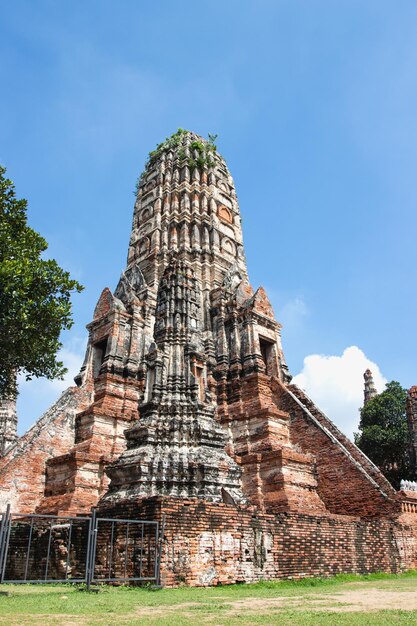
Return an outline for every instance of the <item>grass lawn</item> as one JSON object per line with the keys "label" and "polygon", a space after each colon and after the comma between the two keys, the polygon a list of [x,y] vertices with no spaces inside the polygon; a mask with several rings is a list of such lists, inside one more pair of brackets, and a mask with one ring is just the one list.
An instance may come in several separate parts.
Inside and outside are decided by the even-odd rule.
{"label": "grass lawn", "polygon": [[71,585],[1,585],[0,590],[9,594],[0,596],[0,624],[15,626],[34,624],[43,626],[94,625],[187,626],[196,625],[229,626],[274,625],[297,626],[366,626],[417,625],[417,571],[399,575],[339,576],[328,579],[307,579],[295,582],[287,581],[205,588],[187,588],[152,590],[144,588],[114,587],[101,587],[99,593],[89,593]]}

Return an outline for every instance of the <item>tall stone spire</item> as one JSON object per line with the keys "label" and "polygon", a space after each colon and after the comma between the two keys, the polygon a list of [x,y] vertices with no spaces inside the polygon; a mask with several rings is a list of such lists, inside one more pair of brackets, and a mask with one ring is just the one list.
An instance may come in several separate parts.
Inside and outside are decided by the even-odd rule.
{"label": "tall stone spire", "polygon": [[[255,293],[249,283],[243,247],[240,213],[233,180],[214,143],[181,129],[152,152],[138,183],[127,263],[114,292],[107,288],[102,292],[91,322],[85,360],[75,383],[91,394],[92,402],[78,414],[75,423],[75,443],[68,453],[47,462],[44,499],[40,511],[87,511],[103,493],[102,506],[154,496],[196,497],[211,501],[245,502],[241,484],[259,500],[262,481],[270,480],[271,451],[276,445],[268,439],[281,430],[280,441],[288,441],[288,418],[279,412],[270,398],[272,379],[285,383],[290,380],[281,345],[280,326],[262,286]],[[265,468],[258,468],[260,440],[264,440]],[[239,465],[242,455],[253,464]]]}
{"label": "tall stone spire", "polygon": [[372,373],[370,369],[368,369],[363,373],[365,383],[364,384],[364,405],[378,394],[375,386]]}
{"label": "tall stone spire", "polygon": [[227,433],[215,419],[220,406],[241,396],[241,377],[256,372],[267,372],[288,381],[288,374],[281,347],[280,330],[263,290],[254,293],[249,283],[243,247],[240,213],[233,181],[223,158],[218,154],[214,143],[187,131],[180,130],[153,151],[139,180],[126,270],[122,276],[114,295],[127,309],[135,296],[150,322],[137,328],[136,342],[140,349],[135,358],[143,384],[139,399],[139,420],[126,430],[127,450],[106,471],[112,482],[103,502],[112,502],[127,498],[160,495],[203,498],[216,501],[231,497],[236,501],[244,501],[240,486],[241,470],[227,452]]}

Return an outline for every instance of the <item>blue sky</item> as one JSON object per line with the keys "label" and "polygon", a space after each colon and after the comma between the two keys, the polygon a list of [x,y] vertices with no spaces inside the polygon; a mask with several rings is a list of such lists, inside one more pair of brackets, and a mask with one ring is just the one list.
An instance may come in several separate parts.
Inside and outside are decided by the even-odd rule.
{"label": "blue sky", "polygon": [[[395,379],[407,387],[417,383],[417,299],[415,290],[417,205],[417,3],[413,1],[228,0],[155,2],[90,0],[86,2],[16,1],[0,5],[0,159],[17,186],[17,194],[29,200],[29,223],[49,241],[49,254],[86,286],[85,292],[74,297],[74,328],[63,336],[64,356],[73,376],[78,366],[96,300],[104,286],[114,288],[125,263],[134,199],[133,189],[150,149],[180,126],[204,135],[218,133],[218,146],[234,177],[243,218],[244,238],[251,282],[266,287],[283,328],[284,349],[292,374],[300,374],[304,387],[348,433],[358,418],[364,363],[373,362],[379,381]],[[26,429],[62,390],[62,383],[38,381],[22,385],[19,406],[21,432]]]}

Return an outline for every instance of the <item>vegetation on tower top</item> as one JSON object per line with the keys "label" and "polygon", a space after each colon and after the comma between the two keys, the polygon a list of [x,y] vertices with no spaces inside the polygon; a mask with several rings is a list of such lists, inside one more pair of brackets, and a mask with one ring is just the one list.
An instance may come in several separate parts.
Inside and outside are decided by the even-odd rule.
{"label": "vegetation on tower top", "polygon": [[192,172],[197,168],[201,171],[205,168],[209,169],[214,166],[214,155],[217,151],[216,141],[217,135],[208,133],[208,140],[194,139],[189,145],[188,156],[184,143],[185,136],[192,133],[180,127],[175,133],[157,145],[155,149],[149,153],[147,161],[145,165],[145,170],[140,176],[137,181],[134,194],[137,195],[140,183],[145,174],[147,168],[160,158],[163,152],[170,150],[178,150],[178,155],[181,165],[187,164]]}
{"label": "vegetation on tower top", "polygon": [[174,134],[166,138],[163,142],[159,143],[153,151],[149,152],[149,158],[146,166],[152,163],[161,156],[164,151],[177,149],[181,144],[184,137],[189,131],[179,128]]}
{"label": "vegetation on tower top", "polygon": [[[214,163],[213,156],[217,149],[215,142],[217,138],[217,135],[208,134],[208,141],[203,142],[198,139],[190,143],[190,150],[192,155],[188,157],[188,165],[191,171],[197,168],[202,171],[205,167],[209,168],[213,167]],[[179,152],[179,158],[186,159],[185,149],[181,148]]]}

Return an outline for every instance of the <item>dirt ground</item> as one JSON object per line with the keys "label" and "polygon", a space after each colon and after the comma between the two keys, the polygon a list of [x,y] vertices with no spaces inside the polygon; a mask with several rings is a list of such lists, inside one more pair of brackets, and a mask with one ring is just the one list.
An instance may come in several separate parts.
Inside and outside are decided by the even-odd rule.
{"label": "dirt ground", "polygon": [[239,612],[246,611],[266,610],[276,608],[302,608],[308,610],[313,610],[341,612],[349,612],[356,611],[365,612],[385,610],[403,610],[410,611],[417,610],[417,589],[413,591],[397,591],[367,588],[365,589],[348,589],[323,596],[322,594],[303,596],[297,596],[268,599],[249,598],[230,603],[234,610]]}
{"label": "dirt ground", "polygon": [[[346,612],[368,612],[388,610],[417,611],[417,587],[414,581],[410,586],[410,581],[403,581],[394,589],[391,581],[379,581],[376,588],[368,583],[346,583],[343,588],[323,593],[323,588],[319,591],[301,595],[284,596],[273,598],[263,598],[253,597],[232,601],[228,598],[222,597],[212,597],[211,602],[222,601],[227,603],[227,610],[222,614],[231,616],[243,613],[247,614],[279,609],[293,609],[313,611]],[[196,607],[196,603],[184,603],[173,607],[165,606],[159,608],[153,607],[148,609],[142,606],[138,613],[143,616],[161,614],[167,615],[171,610],[176,612],[180,611],[184,614],[191,612]]]}
{"label": "dirt ground", "polygon": [[[233,601],[223,596],[213,596],[209,601],[214,602],[224,602],[228,605],[222,616],[245,615],[280,609],[291,609],[308,611],[349,612],[370,612],[388,610],[417,611],[417,587],[414,582],[410,589],[409,580],[407,585],[400,584],[397,588],[393,588],[392,581],[379,581],[377,587],[361,583],[346,583],[342,589],[323,594],[323,589],[308,594],[284,596],[273,598],[250,597]],[[147,607],[141,607],[136,614],[143,617],[161,615],[167,616],[171,613],[180,613],[190,616],[199,603],[190,602],[174,605],[175,606]]]}

